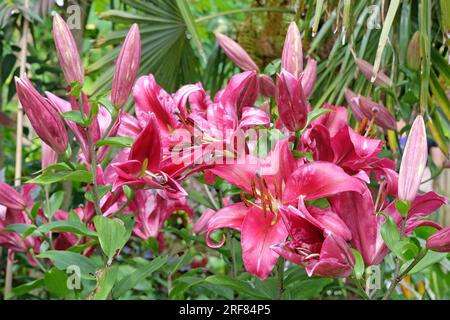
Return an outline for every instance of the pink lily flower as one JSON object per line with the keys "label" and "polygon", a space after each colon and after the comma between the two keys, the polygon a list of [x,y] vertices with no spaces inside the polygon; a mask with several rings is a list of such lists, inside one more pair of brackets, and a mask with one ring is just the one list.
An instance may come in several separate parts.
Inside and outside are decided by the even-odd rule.
{"label": "pink lily flower", "polygon": [[142,132],[141,132],[132,146],[128,156],[128,160],[120,163],[114,163],[112,166],[116,169],[117,176],[112,189],[116,190],[124,185],[130,185],[137,189],[146,188],[151,188],[162,189],[176,197],[185,196],[186,193],[179,183],[163,170],[161,166],[162,154],[161,142],[156,117],[152,114],[150,114],[149,122]]}
{"label": "pink lily flower", "polygon": [[151,237],[157,237],[161,230],[166,220],[174,213],[178,211],[183,211],[187,213],[190,221],[192,221],[194,212],[192,208],[187,203],[185,198],[173,199],[167,199],[151,190],[139,190],[131,204],[127,207],[130,212],[137,212],[136,217],[136,223],[133,229],[133,234],[142,239],[146,240]]}
{"label": "pink lily flower", "polygon": [[[378,211],[386,211],[396,222],[399,229],[401,228],[402,218],[400,214],[395,207],[395,200],[386,205],[385,200],[381,199],[382,204],[376,209],[370,192],[367,188],[366,191],[359,194],[355,192],[344,192],[330,198],[331,207],[347,225],[352,234],[352,238],[351,243],[362,255],[366,265],[376,265],[380,263],[389,251],[382,238],[380,231],[385,219],[383,215],[379,214],[374,214]],[[440,225],[430,220],[422,220],[448,202],[445,198],[439,196],[432,192],[426,194],[417,196],[412,203],[406,219],[405,234],[411,234],[418,226],[431,226],[440,230]]]}
{"label": "pink lily flower", "polygon": [[82,85],[84,81],[84,75],[83,66],[80,57],[77,46],[69,27],[63,19],[57,14],[55,14],[53,20],[53,32],[54,40],[59,60],[59,62],[67,82],[70,84],[74,82],[78,82]]}
{"label": "pink lily flower", "polygon": [[139,70],[141,50],[141,42],[138,24],[133,24],[126,37],[118,58],[112,85],[111,100],[112,104],[118,109],[121,109],[128,99],[136,77]]}
{"label": "pink lily flower", "polygon": [[428,249],[439,252],[450,252],[450,227],[447,227],[440,230],[428,238],[426,245]]}
{"label": "pink lily flower", "polygon": [[411,128],[403,155],[402,161],[400,166],[398,186],[398,193],[399,199],[404,200],[411,201],[415,198],[422,180],[423,174],[426,166],[428,153],[427,148],[427,141],[425,125],[422,116],[418,115],[416,118]]}
{"label": "pink lily flower", "polygon": [[291,205],[296,205],[299,199],[311,200],[325,197],[346,191],[352,190],[357,192],[361,190],[361,184],[358,179],[350,176],[334,164],[322,162],[316,162],[308,164],[302,164],[294,159],[290,152],[286,140],[281,140],[279,152],[272,153],[266,163],[283,162],[276,174],[266,175],[260,175],[256,173],[264,169],[264,163],[255,164],[255,160],[248,156],[244,164],[218,165],[210,170],[218,176],[237,186],[255,198],[254,202],[249,200],[242,194],[243,201],[224,208],[216,212],[209,220],[206,239],[209,246],[216,247],[223,245],[225,238],[218,244],[214,244],[209,238],[214,229],[231,228],[241,232],[241,241],[244,266],[248,272],[264,279],[269,275],[278,258],[278,254],[270,248],[274,245],[283,243],[288,235],[285,225],[280,218],[279,207]]}
{"label": "pink lily flower", "polygon": [[15,77],[16,89],[20,102],[34,129],[40,138],[54,150],[59,153],[64,153],[68,145],[68,136],[65,126],[57,112],[53,108],[48,100],[42,97],[25,75],[22,79]]}
{"label": "pink lily flower", "polygon": [[351,275],[353,266],[355,261],[352,251],[347,243],[351,238],[351,234],[345,223],[341,220],[337,214],[327,209],[323,209],[312,207],[306,207],[301,200],[298,209],[292,206],[285,208],[281,208],[281,215],[292,240],[285,243],[272,246],[272,249],[287,260],[305,267],[308,276],[333,277],[331,278],[346,277]]}

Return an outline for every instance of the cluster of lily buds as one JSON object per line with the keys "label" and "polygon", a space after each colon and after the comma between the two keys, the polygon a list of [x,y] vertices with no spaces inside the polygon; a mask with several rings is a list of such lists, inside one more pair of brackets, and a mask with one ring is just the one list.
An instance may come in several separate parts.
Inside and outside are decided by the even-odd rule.
{"label": "cluster of lily buds", "polygon": [[347,102],[351,109],[353,114],[357,120],[361,122],[363,119],[372,120],[376,124],[382,128],[392,130],[396,130],[396,122],[394,118],[386,107],[380,104],[375,102],[368,98],[357,94],[347,88],[344,92],[345,97]]}
{"label": "cluster of lily buds", "polygon": [[58,113],[47,99],[41,96],[37,90],[33,86],[27,77],[25,76],[21,79],[15,77],[16,89],[17,93],[24,110],[28,117],[32,126],[40,138],[57,153],[64,153],[68,145],[68,136],[65,126]]}

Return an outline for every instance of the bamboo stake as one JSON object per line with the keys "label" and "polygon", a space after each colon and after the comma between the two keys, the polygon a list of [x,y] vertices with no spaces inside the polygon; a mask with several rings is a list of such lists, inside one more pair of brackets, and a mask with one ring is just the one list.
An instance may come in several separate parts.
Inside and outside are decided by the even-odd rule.
{"label": "bamboo stake", "polygon": [[[18,104],[17,117],[16,140],[15,174],[14,185],[17,187],[21,185],[22,171],[22,150],[23,128],[23,109],[21,104],[19,100]],[[27,41],[29,30],[29,21],[23,17],[22,37],[20,41],[20,47],[21,49],[19,57],[19,64],[20,76],[22,77],[26,74]],[[12,288],[13,274],[13,260],[8,258],[6,267],[5,276],[4,297],[6,300]],[[29,0],[24,0],[24,7],[27,9],[29,6]]]}

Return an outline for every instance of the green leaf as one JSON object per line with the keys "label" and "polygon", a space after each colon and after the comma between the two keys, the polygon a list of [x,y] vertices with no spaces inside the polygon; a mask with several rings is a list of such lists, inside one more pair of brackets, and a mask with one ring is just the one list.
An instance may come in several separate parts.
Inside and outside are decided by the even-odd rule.
{"label": "green leaf", "polygon": [[174,284],[169,293],[169,299],[173,300],[178,299],[183,299],[184,297],[184,293],[191,287],[204,283],[205,279],[191,276],[184,276],[184,275],[178,278],[177,278]]}
{"label": "green leaf", "polygon": [[111,219],[103,216],[95,216],[93,220],[98,236],[100,245],[103,251],[108,258],[112,260],[115,255],[121,250],[128,240],[131,234],[131,232],[125,228],[124,222],[119,219],[115,218]]}
{"label": "green leaf", "polygon": [[64,172],[66,171],[56,172],[47,172],[40,175],[26,182],[26,183],[30,184],[32,183],[46,185],[62,181],[73,181],[85,183],[89,183],[92,182],[92,174],[85,170],[77,170],[73,171]]}
{"label": "green leaf", "polygon": [[188,0],[176,0],[176,2],[184,21],[186,24],[187,28],[191,35],[193,40],[197,47],[201,56],[204,59],[205,63],[207,59],[206,57],[197,27],[196,22],[193,16],[191,11],[190,6],[187,1]]}
{"label": "green leaf", "polygon": [[114,146],[122,148],[126,148],[131,147],[134,141],[134,139],[127,137],[110,137],[97,141],[95,146],[99,147],[107,145]]}
{"label": "green leaf", "polygon": [[11,224],[5,227],[3,230],[5,233],[6,231],[18,233],[20,235],[24,238],[34,232],[37,228],[36,226],[31,224],[18,223],[16,224]]}
{"label": "green leaf", "polygon": [[406,261],[413,258],[419,253],[419,249],[412,241],[404,240],[400,240],[394,244],[394,246],[392,250],[401,260]]}
{"label": "green leaf", "polygon": [[117,113],[117,111],[108,97],[104,97],[100,99],[99,100],[98,102],[106,108],[111,115],[111,116],[115,117]]}
{"label": "green leaf", "polygon": [[389,36],[389,32],[391,28],[398,8],[401,0],[390,0],[388,11],[385,18],[380,37],[378,44],[375,61],[374,63],[373,74],[376,76],[380,68],[382,55],[387,42]]}
{"label": "green leaf", "polygon": [[308,127],[310,123],[322,115],[327,113],[330,112],[334,112],[333,110],[324,108],[318,108],[308,113],[306,125],[305,126],[301,131],[302,133]]}
{"label": "green leaf", "polygon": [[45,273],[44,278],[44,283],[46,288],[49,292],[54,294],[60,297],[64,297],[68,293],[69,289],[67,285],[67,281],[68,277],[67,273],[59,269],[53,268]]}
{"label": "green leaf", "polygon": [[57,268],[63,270],[70,266],[77,266],[80,268],[81,274],[87,278],[91,279],[90,275],[95,274],[97,267],[93,261],[86,257],[82,255],[72,252],[67,251],[49,250],[38,255],[38,258],[45,259],[50,259]]}
{"label": "green leaf", "polygon": [[167,255],[157,257],[151,261],[145,263],[140,266],[133,272],[127,276],[123,278],[118,282],[113,291],[113,297],[118,298],[120,297],[129,290],[133,288],[140,282],[152,273],[158,270],[166,264],[168,259]]}
{"label": "green leaf", "polygon": [[309,299],[313,298],[318,297],[325,287],[326,286],[333,282],[333,279],[325,278],[313,278],[307,279],[302,281],[296,282],[295,286],[289,288],[290,293],[293,299],[298,300]]}
{"label": "green leaf", "polygon": [[364,261],[361,255],[358,250],[357,250],[353,248],[351,249],[355,257],[355,264],[353,269],[355,276],[357,279],[361,279],[364,273],[365,269]]}
{"label": "green leaf", "polygon": [[103,269],[100,273],[100,275],[98,279],[98,285],[92,297],[93,300],[106,300],[108,297],[116,281],[118,273],[118,267],[116,266],[111,266],[111,267]]}
{"label": "green leaf", "polygon": [[66,112],[65,112],[61,114],[65,119],[69,120],[78,124],[82,126],[86,126],[86,125],[80,110],[74,110]]}
{"label": "green leaf", "polygon": [[42,225],[37,228],[37,231],[44,233],[50,231],[55,231],[68,232],[90,237],[95,239],[97,236],[96,232],[88,228],[82,223],[80,221],[62,220],[58,220]]}
{"label": "green leaf", "polygon": [[[437,252],[429,250],[428,251],[424,257],[408,272],[408,276],[419,272],[425,269],[434,264],[439,262],[443,259],[448,255],[448,253],[442,252]],[[410,263],[406,263],[401,267],[401,272],[402,272],[407,268]]]}
{"label": "green leaf", "polygon": [[410,203],[409,201],[405,201],[398,199],[397,201],[396,199],[395,206],[397,210],[398,210],[402,217],[406,217],[408,213],[410,207]]}
{"label": "green leaf", "polygon": [[9,296],[8,295],[8,299],[15,296],[16,297],[22,296],[22,295],[26,294],[31,291],[44,286],[44,279],[39,279],[35,280],[13,288]]}
{"label": "green leaf", "polygon": [[[105,185],[107,186],[99,185],[98,188],[98,195],[99,199],[103,198],[107,193],[111,191],[112,187],[111,185]],[[85,199],[93,203],[94,202],[93,197],[93,193],[92,189],[85,193]]]}
{"label": "green leaf", "polygon": [[64,198],[64,191],[58,191],[54,193],[53,193],[49,200],[49,206],[45,205],[44,207],[44,211],[45,215],[49,218],[51,218],[54,214],[61,206],[63,202]]}
{"label": "green leaf", "polygon": [[239,293],[258,299],[268,299],[269,297],[258,292],[247,282],[238,279],[234,279],[225,275],[214,275],[206,278],[205,281],[216,285],[224,286],[233,290]]}
{"label": "green leaf", "polygon": [[394,251],[396,243],[401,240],[400,239],[400,234],[398,230],[396,222],[395,222],[391,216],[385,214],[386,220],[383,224],[381,230],[381,234],[384,241],[388,248],[392,251]]}

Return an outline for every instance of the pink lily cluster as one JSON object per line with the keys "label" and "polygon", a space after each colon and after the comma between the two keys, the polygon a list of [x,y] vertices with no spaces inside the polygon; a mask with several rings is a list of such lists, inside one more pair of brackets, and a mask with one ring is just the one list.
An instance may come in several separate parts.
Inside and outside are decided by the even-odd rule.
{"label": "pink lily cluster", "polygon": [[[160,237],[163,224],[173,212],[185,211],[192,222],[195,214],[188,203],[188,179],[194,174],[202,172],[207,183],[214,184],[215,178],[219,177],[240,189],[240,201],[235,201],[216,211],[208,208],[195,223],[193,231],[205,235],[208,246],[215,248],[225,244],[225,237],[215,243],[215,230],[226,228],[240,232],[243,260],[246,271],[263,279],[268,277],[280,256],[293,263],[303,266],[310,276],[345,277],[351,275],[355,260],[352,248],[360,252],[366,266],[379,264],[389,251],[381,236],[381,227],[386,218],[378,212],[385,212],[392,217],[401,229],[402,217],[394,205],[398,199],[411,202],[406,217],[405,233],[409,235],[418,225],[430,225],[441,231],[429,239],[427,246],[433,250],[441,251],[449,248],[448,230],[425,218],[448,201],[434,193],[417,194],[427,159],[426,133],[422,117],[418,116],[413,124],[398,175],[394,161],[380,157],[384,142],[379,136],[386,129],[395,129],[395,119],[386,108],[347,90],[346,95],[351,112],[360,123],[357,129],[351,128],[346,107],[327,105],[321,106],[323,113],[316,118],[308,101],[314,89],[317,62],[310,58],[303,70],[302,38],[295,22],[289,26],[281,59],[281,70],[275,79],[261,74],[257,65],[237,43],[224,35],[216,34],[217,40],[227,55],[243,72],[233,76],[225,87],[211,98],[200,83],[185,85],[172,95],[159,86],[152,75],[142,76],[136,81],[140,59],[140,37],[137,25],[133,25],[126,38],[117,62],[110,99],[116,113],[101,105],[86,127],[70,118],[61,119],[60,113],[79,111],[85,119],[92,115],[93,104],[85,93],[75,96],[70,89],[83,84],[84,74],[81,61],[70,31],[59,15],[54,18],[54,35],[60,63],[69,86],[68,101],[49,93],[43,98],[27,78],[15,79],[19,98],[32,125],[43,142],[43,166],[48,166],[64,155],[69,143],[68,127],[81,149],[79,162],[95,173],[96,180],[86,188],[113,186],[98,200],[99,213],[91,201],[75,210],[82,221],[93,229],[91,221],[95,213],[110,216],[121,213],[134,214],[137,220],[132,233],[139,238]],[[30,206],[15,190],[1,183],[0,205],[7,209],[0,212],[0,227],[27,219]],[[126,137],[134,139],[132,145],[111,156],[111,147],[103,145],[96,148],[98,141],[114,137]],[[34,243],[23,243],[9,233],[3,243],[17,251],[36,247]],[[264,155],[259,153],[264,132],[280,133]],[[122,112],[132,90],[135,115]],[[72,243],[69,235],[65,237],[63,249]],[[60,212],[55,219],[67,219],[67,214]],[[277,111],[270,107],[269,99],[276,103]]]}

